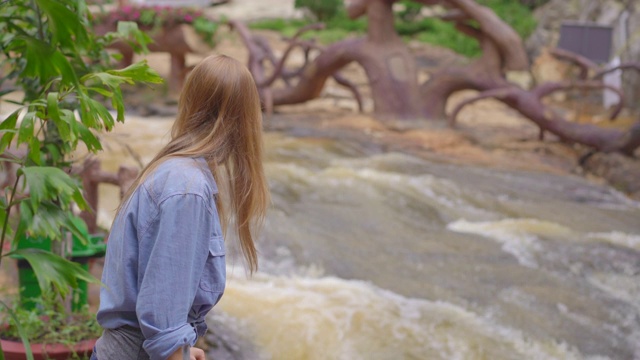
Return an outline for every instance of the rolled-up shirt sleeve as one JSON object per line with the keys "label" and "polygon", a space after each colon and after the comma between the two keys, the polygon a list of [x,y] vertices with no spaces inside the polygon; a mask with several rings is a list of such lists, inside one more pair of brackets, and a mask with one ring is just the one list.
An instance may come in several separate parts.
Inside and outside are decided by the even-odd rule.
{"label": "rolled-up shirt sleeve", "polygon": [[196,330],[188,323],[188,315],[194,300],[207,258],[213,222],[213,217],[205,199],[197,194],[180,194],[169,197],[158,204],[158,212],[146,231],[140,245],[139,259],[141,279],[136,305],[136,312],[141,330],[146,339],[142,345],[152,360],[164,360],[183,345],[193,346],[197,338]]}

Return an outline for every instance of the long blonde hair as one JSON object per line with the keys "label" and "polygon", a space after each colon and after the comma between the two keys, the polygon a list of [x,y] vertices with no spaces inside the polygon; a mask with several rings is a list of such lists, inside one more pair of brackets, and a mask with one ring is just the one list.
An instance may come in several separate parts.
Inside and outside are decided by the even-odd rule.
{"label": "long blonde hair", "polygon": [[[222,194],[215,199],[222,226],[226,233],[227,225],[233,217],[242,252],[251,272],[257,270],[258,260],[254,240],[254,232],[264,219],[269,200],[269,192],[262,165],[262,118],[259,95],[253,77],[246,67],[236,60],[223,55],[214,55],[204,59],[192,70],[185,83],[179,99],[178,114],[171,131],[171,140],[151,161],[144,169],[125,195],[121,204],[125,204],[139,184],[163,161],[172,157],[205,157]],[[229,216],[222,202],[228,203],[230,209]]]}

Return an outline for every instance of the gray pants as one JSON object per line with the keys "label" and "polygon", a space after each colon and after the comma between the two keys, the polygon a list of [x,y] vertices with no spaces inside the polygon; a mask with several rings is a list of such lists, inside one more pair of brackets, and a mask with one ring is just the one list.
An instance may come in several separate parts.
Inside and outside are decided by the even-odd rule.
{"label": "gray pants", "polygon": [[149,356],[144,350],[142,346],[145,339],[140,329],[128,326],[123,326],[116,329],[105,329],[102,336],[97,341],[91,360],[149,360]]}

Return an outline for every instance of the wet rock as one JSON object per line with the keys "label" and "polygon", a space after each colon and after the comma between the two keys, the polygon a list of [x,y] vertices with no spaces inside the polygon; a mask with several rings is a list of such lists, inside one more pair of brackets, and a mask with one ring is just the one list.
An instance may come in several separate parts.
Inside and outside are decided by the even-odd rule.
{"label": "wet rock", "polygon": [[209,330],[197,345],[205,350],[208,359],[223,360],[236,360],[261,359],[254,344],[244,337],[239,334],[247,332],[242,330],[242,324],[238,323],[235,319],[223,313],[215,310],[207,316],[207,322]]}
{"label": "wet rock", "polygon": [[614,187],[619,190],[629,194],[636,199],[640,199],[640,159],[632,158],[616,153],[607,154],[601,153],[597,153],[588,158],[584,163],[584,168],[589,172],[605,179]]}

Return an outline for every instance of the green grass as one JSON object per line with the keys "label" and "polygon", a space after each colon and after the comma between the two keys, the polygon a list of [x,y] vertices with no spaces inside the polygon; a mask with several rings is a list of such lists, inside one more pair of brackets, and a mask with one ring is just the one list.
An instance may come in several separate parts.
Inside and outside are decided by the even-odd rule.
{"label": "green grass", "polygon": [[[412,21],[402,20],[403,14],[397,14],[395,26],[397,33],[406,39],[412,39],[448,48],[467,57],[478,57],[481,53],[480,47],[476,40],[464,35],[457,31],[452,23],[430,18],[425,18]],[[524,38],[528,37],[534,30],[537,25],[530,9],[514,0],[475,0],[479,3],[493,9],[497,15],[514,28],[517,33]],[[315,38],[322,44],[329,44],[343,39],[350,36],[359,36],[365,34],[367,30],[367,21],[366,17],[354,20],[349,19],[344,11],[340,11],[337,16],[326,22],[326,29],[318,31],[311,31],[304,35],[303,38]],[[290,20],[284,19],[260,20],[250,24],[250,28],[271,30],[280,32],[285,36],[292,36],[299,28],[310,23],[310,20],[294,19]]]}
{"label": "green grass", "polygon": [[528,37],[535,29],[537,24],[531,10],[526,6],[517,1],[511,0],[475,0],[481,4],[490,7],[498,16],[514,28],[515,31],[524,38]]}
{"label": "green grass", "polygon": [[[339,41],[348,37],[360,35],[365,33],[367,29],[367,24],[366,19],[351,20],[343,12],[329,21],[325,22],[325,29],[317,31],[310,31],[304,34],[301,38],[308,39],[313,38],[317,39],[320,44],[328,44]],[[302,27],[313,22],[309,20],[293,19],[268,19],[254,22],[248,25],[252,29],[257,29],[277,31],[288,37],[292,36]]]}
{"label": "green grass", "polygon": [[481,51],[479,43],[476,40],[457,31],[452,23],[442,21],[434,19],[426,19],[422,20],[429,25],[430,30],[426,31],[422,31],[410,37],[419,41],[450,49],[458,53],[468,57],[476,57],[481,55]]}

